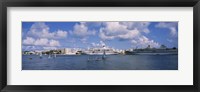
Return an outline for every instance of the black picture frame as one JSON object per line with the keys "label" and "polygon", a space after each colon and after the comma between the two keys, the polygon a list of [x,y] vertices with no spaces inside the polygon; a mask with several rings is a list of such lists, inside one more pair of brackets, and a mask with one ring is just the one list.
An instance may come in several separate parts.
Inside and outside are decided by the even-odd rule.
{"label": "black picture frame", "polygon": [[[199,77],[200,77],[199,59],[198,54],[199,56],[199,38],[200,32],[198,32],[200,29],[200,0],[101,0],[97,1],[93,0],[4,0],[0,1],[0,15],[1,13],[0,22],[0,45],[0,75],[0,90],[3,92],[36,92],[34,91],[41,92],[39,91],[46,92],[54,92],[54,91],[58,92],[62,92],[66,91],[71,92],[82,92],[87,91],[94,92],[94,91],[98,92],[103,91],[101,92],[107,91],[112,92],[116,91],[117,92],[167,92],[198,92],[200,91],[200,87],[199,85],[200,81]],[[193,85],[140,85],[117,85],[119,86],[113,85],[89,85],[85,86],[83,85],[79,85],[75,86],[71,85],[62,86],[58,85],[54,85],[50,86],[46,85],[38,86],[40,85],[7,85],[7,7],[69,7],[67,6],[74,7],[127,7],[193,7],[193,30],[194,28],[193,35],[193,47],[194,45],[193,51],[194,49],[193,56],[193,77]]]}

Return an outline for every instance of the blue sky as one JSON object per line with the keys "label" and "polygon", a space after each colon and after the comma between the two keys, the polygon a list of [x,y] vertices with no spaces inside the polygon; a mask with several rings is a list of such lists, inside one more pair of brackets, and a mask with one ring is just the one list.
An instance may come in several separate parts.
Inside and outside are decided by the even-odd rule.
{"label": "blue sky", "polygon": [[46,49],[69,48],[80,48],[84,49],[89,48],[105,45],[112,48],[119,49],[141,48],[145,48],[149,45],[152,47],[159,48],[162,44],[167,46],[168,47],[178,47],[178,22],[140,22],[137,21],[133,22],[22,22],[22,49],[25,50],[42,50]]}

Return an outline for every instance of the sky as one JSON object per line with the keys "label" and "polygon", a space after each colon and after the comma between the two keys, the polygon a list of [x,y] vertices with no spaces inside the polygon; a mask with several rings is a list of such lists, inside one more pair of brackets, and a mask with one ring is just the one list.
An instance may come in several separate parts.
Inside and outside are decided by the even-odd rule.
{"label": "sky", "polygon": [[122,21],[118,22],[22,22],[22,51],[43,50],[57,49],[68,48],[79,48],[84,49],[96,47],[106,46],[111,48],[123,50],[130,49],[141,48],[145,48],[149,45],[154,48],[158,48],[162,45],[164,45],[170,48],[174,47],[178,48],[178,22],[149,22],[129,21],[131,22],[125,21]]}

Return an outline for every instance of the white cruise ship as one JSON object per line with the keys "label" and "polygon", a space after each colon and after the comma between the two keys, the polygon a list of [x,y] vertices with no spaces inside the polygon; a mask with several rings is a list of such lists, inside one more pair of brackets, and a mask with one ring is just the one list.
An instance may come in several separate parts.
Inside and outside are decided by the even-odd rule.
{"label": "white cruise ship", "polygon": [[104,47],[101,47],[91,48],[85,51],[86,54],[91,55],[103,55],[105,51],[106,56],[107,55],[111,55],[118,54],[118,53],[114,51],[114,49],[103,46]]}
{"label": "white cruise ship", "polygon": [[163,45],[162,44],[160,48],[151,48],[149,44],[148,47],[143,49],[135,49],[132,51],[126,51],[125,54],[134,55],[178,55],[178,49],[174,47],[175,48],[167,48],[167,47]]}

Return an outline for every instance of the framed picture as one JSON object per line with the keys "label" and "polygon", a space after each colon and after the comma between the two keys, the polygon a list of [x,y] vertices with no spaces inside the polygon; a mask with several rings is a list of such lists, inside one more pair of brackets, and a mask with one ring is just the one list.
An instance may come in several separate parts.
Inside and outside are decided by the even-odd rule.
{"label": "framed picture", "polygon": [[199,0],[159,0],[117,0],[113,1],[105,0],[98,1],[86,0],[49,0],[45,1],[37,0],[33,1],[15,0],[1,1],[1,42],[1,69],[1,91],[11,92],[16,91],[45,91],[49,90],[54,91],[96,91],[100,90],[105,91],[128,91],[153,92],[157,91],[176,92],[190,92],[199,91],[199,66],[198,49],[199,44],[198,39],[199,31]]}

